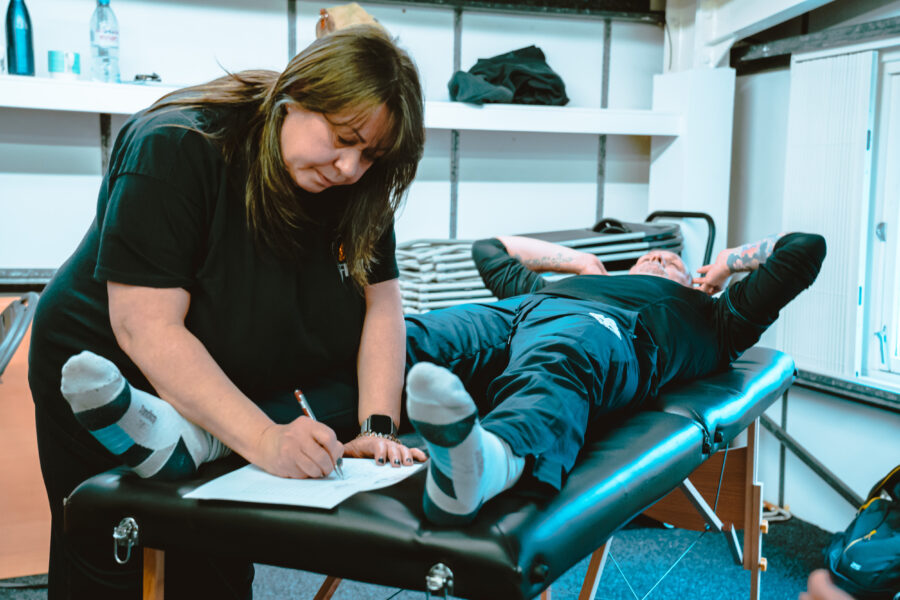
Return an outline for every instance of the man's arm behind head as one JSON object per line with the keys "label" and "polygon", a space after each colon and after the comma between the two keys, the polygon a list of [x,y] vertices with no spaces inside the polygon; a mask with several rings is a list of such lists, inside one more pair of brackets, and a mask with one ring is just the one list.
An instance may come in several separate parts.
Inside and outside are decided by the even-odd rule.
{"label": "man's arm behind head", "polygon": [[819,272],[826,253],[825,239],[818,234],[790,233],[778,240],[770,256],[763,262],[759,262],[747,277],[726,289],[716,301],[716,327],[721,346],[724,350],[723,365],[730,362],[758,341],[763,332],[776,320],[782,308],[813,283]]}
{"label": "man's arm behind head", "polygon": [[500,299],[534,292],[544,288],[545,280],[537,273],[548,272],[561,273],[607,275],[606,270],[602,262],[597,256],[558,244],[521,236],[500,236],[476,241],[473,246],[472,255],[485,286]]}
{"label": "man's arm behind head", "polygon": [[759,326],[768,327],[777,319],[780,310],[814,282],[819,273],[826,254],[826,241],[821,235],[804,233],[790,233],[778,239],[770,255],[764,259],[753,264],[750,275],[727,290],[729,304],[740,315]]}
{"label": "man's arm behind head", "polygon": [[518,295],[534,292],[544,287],[544,280],[540,275],[528,269],[518,260],[510,255],[503,243],[496,238],[489,238],[476,241],[472,248],[472,256],[484,284],[497,298],[502,299]]}

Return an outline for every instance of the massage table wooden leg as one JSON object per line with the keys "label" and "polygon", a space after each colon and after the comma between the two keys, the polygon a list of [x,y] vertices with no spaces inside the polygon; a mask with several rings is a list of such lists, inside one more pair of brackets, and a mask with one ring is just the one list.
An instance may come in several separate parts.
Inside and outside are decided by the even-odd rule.
{"label": "massage table wooden leg", "polygon": [[327,576],[314,598],[314,600],[330,600],[337,589],[342,580],[343,579],[331,576]]}
{"label": "massage table wooden leg", "polygon": [[748,426],[747,433],[746,471],[745,491],[746,497],[745,505],[743,567],[751,572],[751,581],[750,600],[758,600],[760,596],[760,573],[766,569],[766,560],[761,556],[763,531],[762,512],[762,483],[757,480],[757,459],[759,439],[759,417]]}
{"label": "massage table wooden leg", "polygon": [[143,553],[143,600],[163,600],[164,596],[164,551],[151,548],[144,548]]}
{"label": "massage table wooden leg", "polygon": [[609,549],[613,538],[610,538],[597,550],[592,554],[579,596],[579,600],[592,600],[596,593],[604,568],[609,553]]}
{"label": "massage table wooden leg", "polygon": [[[164,600],[164,551],[150,548],[145,548],[143,552],[143,600]],[[314,600],[330,600],[336,591],[342,579],[328,575],[322,585],[315,595]],[[549,600],[549,592],[547,599]]]}

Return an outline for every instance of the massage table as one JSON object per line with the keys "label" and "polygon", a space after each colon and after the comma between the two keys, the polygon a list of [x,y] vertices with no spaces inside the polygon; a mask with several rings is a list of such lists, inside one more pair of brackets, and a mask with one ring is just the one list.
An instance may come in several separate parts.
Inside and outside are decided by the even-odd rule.
{"label": "massage table", "polygon": [[[667,387],[654,402],[626,418],[592,426],[589,439],[562,490],[550,499],[514,489],[486,503],[473,523],[464,527],[438,527],[426,523],[421,506],[425,472],[420,471],[392,487],[356,494],[331,510],[184,499],[182,495],[228,470],[222,462],[206,465],[195,479],[174,483],[147,481],[119,469],[93,476],[74,490],[65,503],[65,527],[68,535],[113,539],[110,549],[122,561],[143,559],[145,599],[163,598],[164,554],[167,548],[244,557],[259,563],[328,574],[315,599],[329,598],[341,578],[425,592],[427,597],[485,599],[550,598],[550,585],[583,558],[592,555],[580,599],[593,597],[607,554],[607,540],[637,515],[665,504],[688,503],[699,511],[705,528],[713,528],[727,538],[736,563],[751,571],[750,599],[759,598],[760,572],[766,565],[761,557],[762,487],[755,479],[759,415],[790,388],[795,372],[793,359],[778,351],[752,347],[726,371],[686,384]],[[725,451],[730,473],[727,479],[738,484],[737,505],[726,509],[737,518],[721,519],[710,507],[713,489],[704,491],[690,482],[711,456],[721,457]],[[740,449],[728,448],[736,436],[747,430],[747,445]],[[723,478],[718,466],[710,480],[717,485]],[[655,516],[677,526],[666,514],[666,509]],[[741,548],[734,529],[745,529]],[[297,540],[317,540],[313,545]]]}

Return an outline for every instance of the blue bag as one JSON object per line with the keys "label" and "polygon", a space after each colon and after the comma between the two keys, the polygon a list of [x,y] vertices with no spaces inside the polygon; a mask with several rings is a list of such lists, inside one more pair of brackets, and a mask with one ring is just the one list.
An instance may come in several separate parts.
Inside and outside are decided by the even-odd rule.
{"label": "blue bag", "polygon": [[900,600],[900,464],[874,486],[847,530],[835,534],[825,552],[826,563],[836,584],[859,600],[878,599]]}

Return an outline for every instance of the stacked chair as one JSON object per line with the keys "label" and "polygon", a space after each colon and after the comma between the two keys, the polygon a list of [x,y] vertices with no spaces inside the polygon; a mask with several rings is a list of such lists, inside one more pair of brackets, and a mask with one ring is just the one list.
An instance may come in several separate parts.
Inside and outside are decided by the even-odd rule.
{"label": "stacked chair", "polygon": [[22,297],[11,302],[0,313],[0,377],[2,375],[25,336],[34,314],[39,297],[36,292],[27,292]]}
{"label": "stacked chair", "polygon": [[[496,301],[495,297],[484,286],[471,256],[472,240],[458,240],[422,239],[398,244],[397,256],[400,273],[400,282],[404,311],[408,313],[420,313],[457,304]],[[524,236],[553,242],[594,254],[600,258],[611,274],[627,271],[641,255],[652,249],[668,250],[681,254],[683,242],[680,226],[676,223],[626,223],[611,219],[603,219],[592,228],[524,234]],[[552,279],[564,276],[555,274],[546,276]]]}

